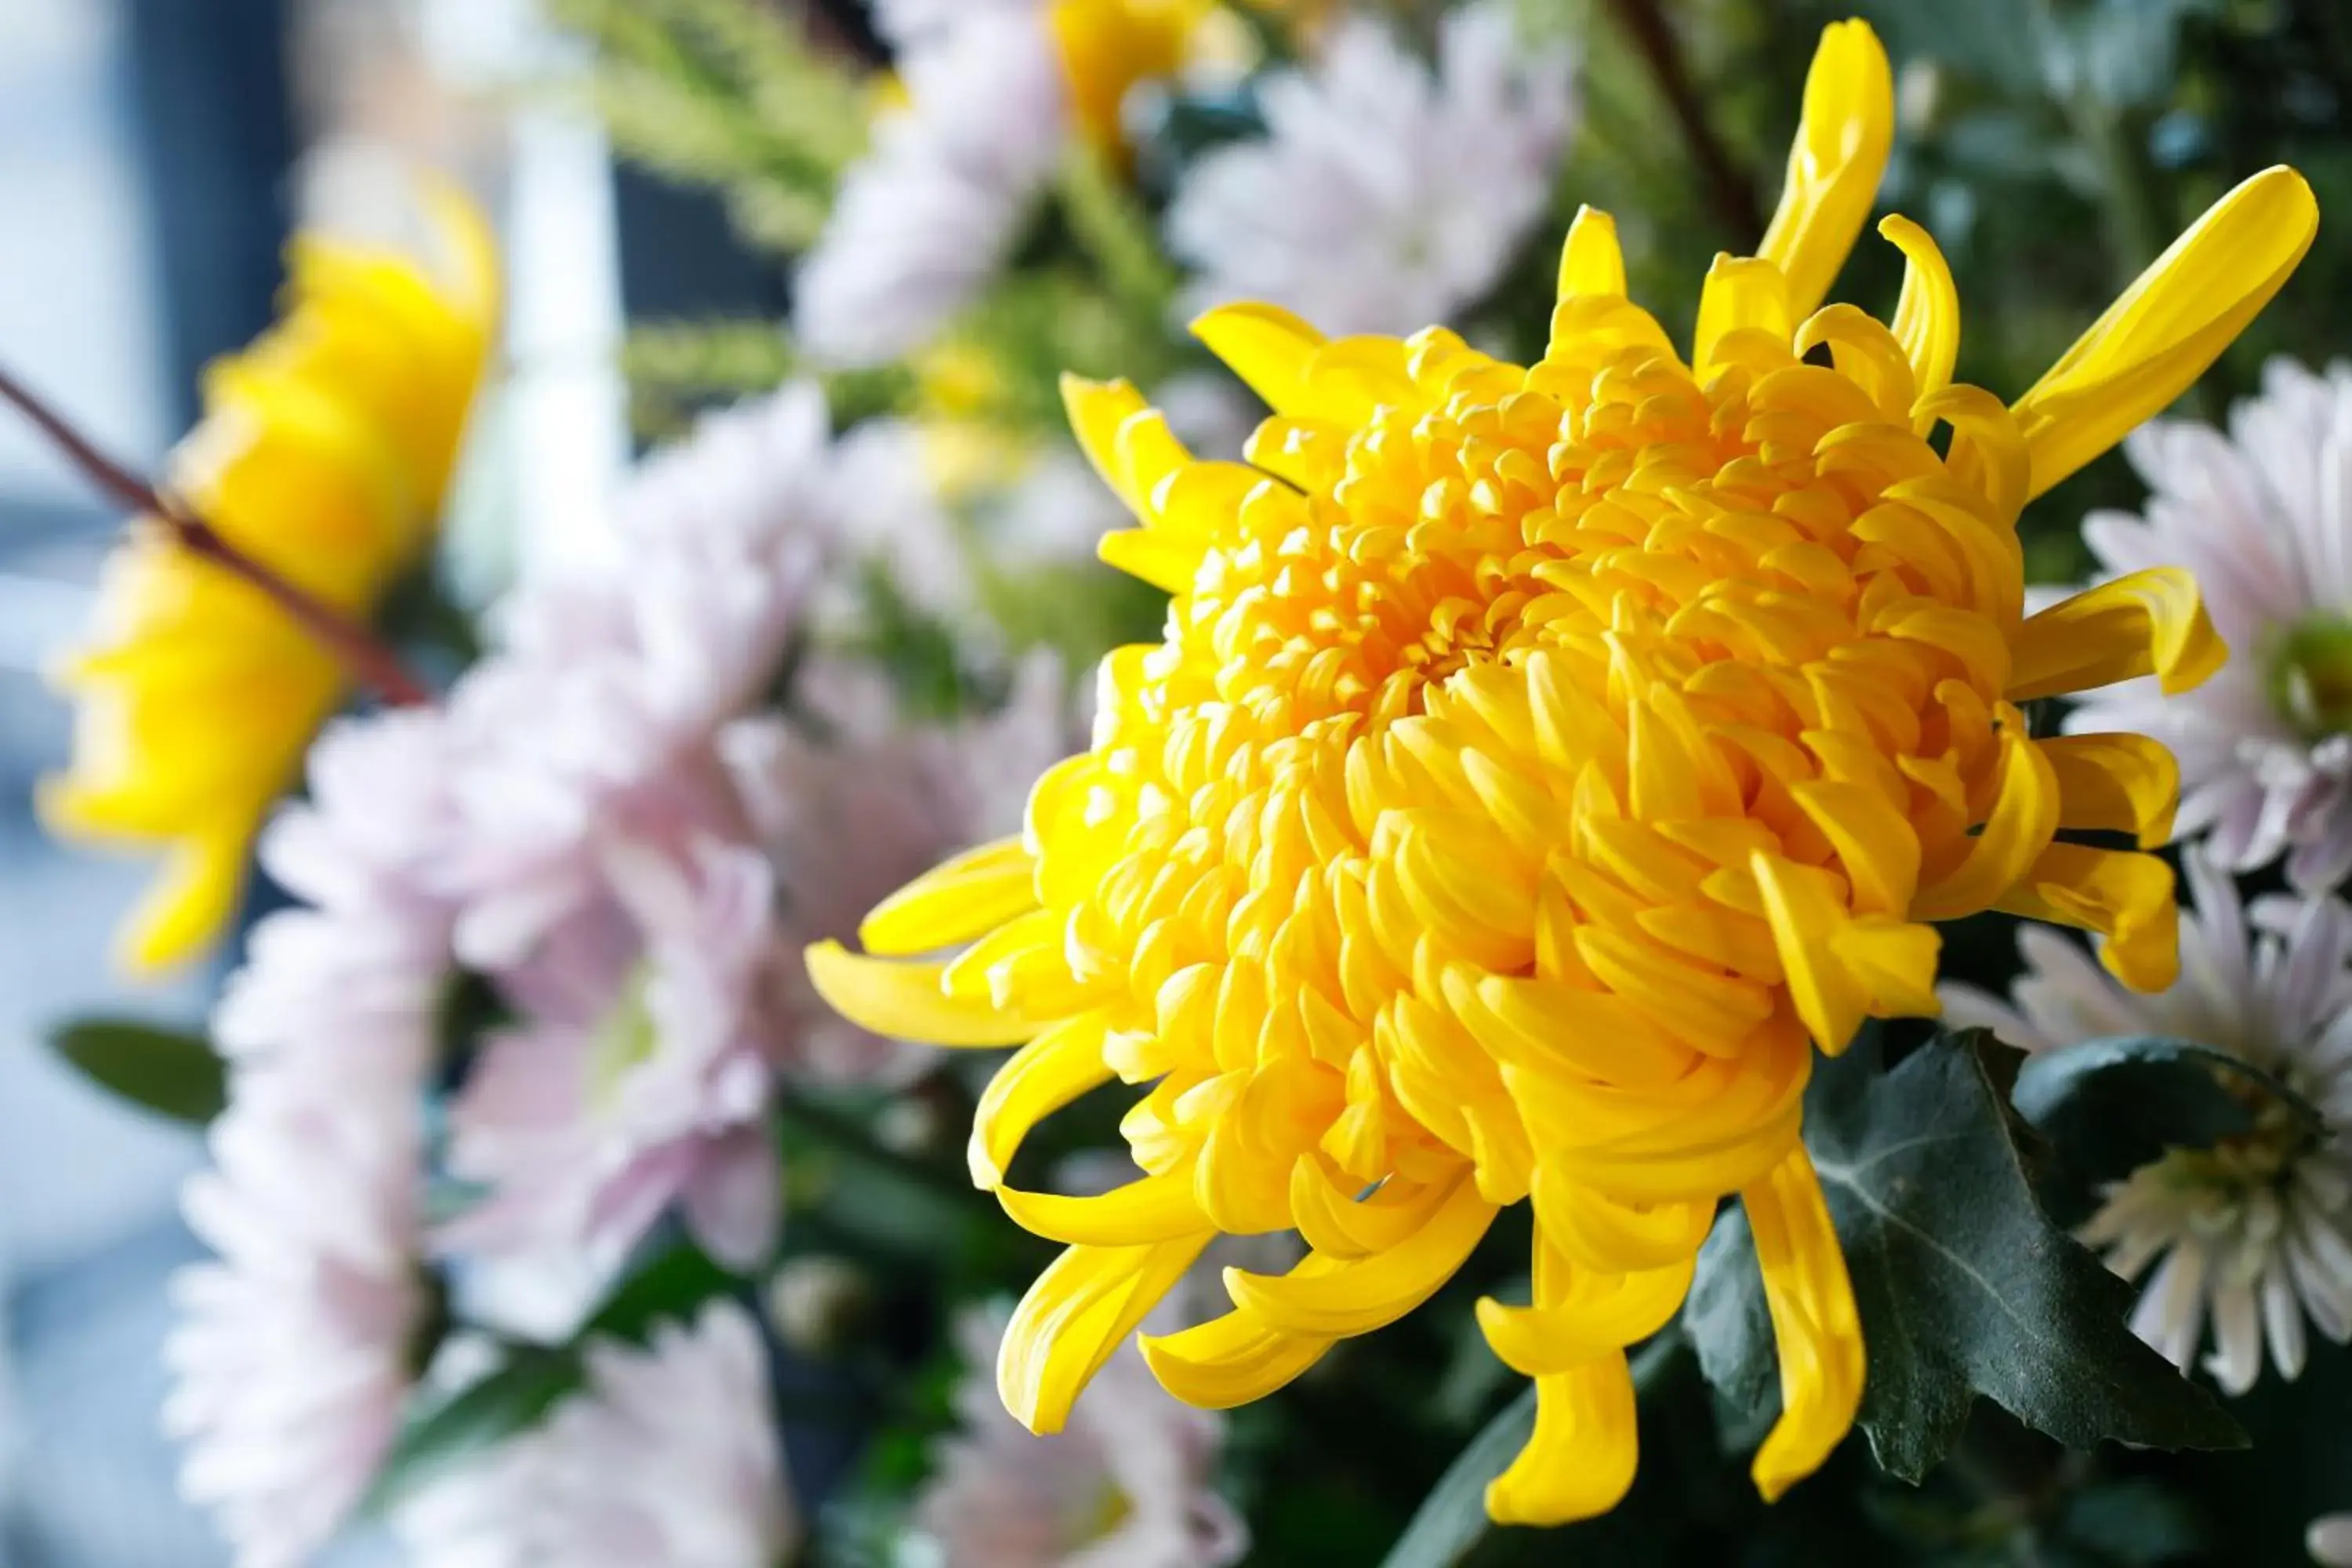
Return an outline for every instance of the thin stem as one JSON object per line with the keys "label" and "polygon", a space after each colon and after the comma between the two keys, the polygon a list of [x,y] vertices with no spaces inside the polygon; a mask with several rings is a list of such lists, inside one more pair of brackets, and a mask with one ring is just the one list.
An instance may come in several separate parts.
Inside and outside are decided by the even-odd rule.
{"label": "thin stem", "polygon": [[1657,0],[1610,0],[1618,21],[1644,58],[1697,164],[1717,219],[1730,232],[1741,248],[1751,250],[1760,242],[1767,224],[1751,181],[1712,126],[1675,36]]}
{"label": "thin stem", "polygon": [[262,594],[316,641],[334,654],[356,680],[371,689],[383,702],[399,707],[430,702],[430,692],[369,629],[236,549],[210,524],[122,464],[104,454],[62,416],[6,372],[0,369],[0,398],[16,408],[107,496],[127,509],[162,523],[182,548]]}

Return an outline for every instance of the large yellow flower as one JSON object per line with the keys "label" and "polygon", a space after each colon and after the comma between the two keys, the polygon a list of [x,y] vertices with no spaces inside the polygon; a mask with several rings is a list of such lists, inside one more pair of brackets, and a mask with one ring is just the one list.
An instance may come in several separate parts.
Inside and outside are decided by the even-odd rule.
{"label": "large yellow flower", "polygon": [[[292,243],[284,319],[249,347],[206,368],[204,419],[173,453],[164,489],[248,559],[334,609],[362,618],[431,538],[489,341],[498,289],[496,254],[478,213],[451,188],[422,193],[435,253],[425,258],[306,234]],[[78,700],[76,746],[68,772],[46,783],[40,805],[52,829],[77,838],[166,847],[167,865],[120,937],[122,961],[141,973],[182,961],[215,939],[235,910],[253,836],[269,805],[297,773],[308,742],[341,698],[345,675],[337,658],[258,590],[185,552],[163,529],[135,528],[106,566],[93,643],[63,668],[59,684]]]}
{"label": "large yellow flower", "polygon": [[[1889,146],[1889,69],[1859,22],[1830,28],[1814,64],[1785,196],[1759,256],[1714,263],[1688,362],[1632,302],[1610,219],[1585,211],[1568,235],[1549,349],[1531,368],[1497,363],[1445,331],[1333,342],[1264,306],[1213,311],[1196,330],[1273,407],[1243,467],[1192,460],[1125,385],[1070,387],[1078,436],[1143,525],[1106,541],[1106,558],[1175,594],[1164,641],[1108,658],[1094,746],[1036,785],[1024,834],[943,866],[877,909],[860,933],[872,958],[816,947],[812,972],[835,1005],[877,1031],[964,1047],[1024,1042],[982,1099],[970,1163],[1020,1224],[1070,1246],[1028,1292],[1003,1342],[999,1380],[1009,1408],[1036,1430],[1055,1428],[1089,1375],[1217,1233],[1297,1229],[1312,1251],[1282,1278],[1229,1269],[1230,1314],[1143,1346],[1171,1392],[1208,1406],[1253,1400],[1433,1293],[1509,1203],[1533,1203],[1533,1303],[1478,1305],[1489,1344],[1539,1390],[1533,1439],[1487,1496],[1497,1519],[1557,1522],[1612,1507],[1635,1469],[1634,1396],[1624,1352],[1677,1310],[1720,1199],[1738,1194],[1753,1226],[1781,1361],[1784,1413],[1754,1463],[1767,1497],[1814,1469],[1851,1426],[1865,1372],[1853,1292],[1798,1123],[1813,1047],[1842,1049],[1864,1016],[1932,1014],[1938,921],[1993,907],[2102,931],[2108,967],[2141,989],[2167,984],[2176,967],[2171,875],[2152,855],[2069,841],[2078,829],[2164,841],[2177,795],[2173,759],[2137,734],[2033,738],[2017,705],[2148,672],[2185,688],[2223,658],[2189,580],[2151,570],[2023,617],[2018,510],[2179,395],[2284,281],[2316,225],[2308,187],[2285,169],[2249,180],[2181,239],[2013,406],[1950,378],[1959,322],[1953,284],[1928,235],[1899,216],[1881,225],[1909,262],[1892,324],[1822,300],[1866,217]],[[1076,1200],[1003,1189],[1005,1167],[1034,1122],[1111,1078],[1151,1086],[1123,1122],[1144,1178],[1109,1195]]]}

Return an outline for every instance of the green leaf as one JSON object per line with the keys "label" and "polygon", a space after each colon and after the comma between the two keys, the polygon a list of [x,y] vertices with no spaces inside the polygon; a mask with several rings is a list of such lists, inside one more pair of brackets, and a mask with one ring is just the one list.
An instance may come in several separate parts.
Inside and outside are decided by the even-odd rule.
{"label": "green leaf", "polygon": [[222,1111],[227,1100],[225,1064],[202,1037],[128,1018],[91,1017],[69,1021],[50,1034],[52,1048],[94,1083],[116,1096],[158,1114],[201,1128]]}
{"label": "green leaf", "polygon": [[2326,1127],[2317,1109],[2279,1079],[2227,1052],[2185,1041],[2150,1036],[2096,1040],[2030,1057],[2020,1069],[2011,1100],[2018,1113],[2053,1142],[2074,1185],[2118,1177],[2160,1156],[2167,1148],[2204,1149],[2254,1130],[2257,1107],[2276,1105],[2315,1137],[2325,1135]]}
{"label": "green leaf", "polygon": [[614,1336],[642,1343],[662,1321],[690,1320],[705,1302],[740,1289],[743,1280],[711,1259],[698,1247],[684,1242],[660,1253],[612,1291],[583,1328],[583,1336]]}
{"label": "green leaf", "polygon": [[[1990,1398],[2028,1425],[2076,1449],[2112,1440],[2160,1448],[2242,1447],[2245,1435],[2206,1391],[2188,1380],[2125,1328],[2132,1291],[2042,1214],[2028,1179],[2026,1159],[1998,1089],[2016,1055],[1978,1031],[1939,1037],[1885,1074],[1867,1048],[1822,1065],[1807,1097],[1806,1133],[1852,1276],[1870,1361],[1860,1421],[1881,1467],[1916,1482],[1949,1450],[1977,1394]],[[1705,1247],[1685,1320],[1708,1377],[1733,1404],[1752,1409],[1774,1396],[1778,1367],[1750,1232],[1743,1213],[1728,1209]]]}
{"label": "green leaf", "polygon": [[1486,1485],[1502,1473],[1532,1435],[1536,1413],[1536,1392],[1532,1382],[1468,1442],[1425,1498],[1383,1563],[1383,1568],[1450,1568],[1463,1560],[1493,1526],[1484,1507]]}
{"label": "green leaf", "polygon": [[504,1366],[446,1400],[416,1412],[400,1436],[359,1508],[362,1516],[379,1517],[409,1500],[458,1463],[536,1426],[565,1396],[580,1385],[583,1376],[582,1358],[571,1348],[524,1347],[515,1350]]}

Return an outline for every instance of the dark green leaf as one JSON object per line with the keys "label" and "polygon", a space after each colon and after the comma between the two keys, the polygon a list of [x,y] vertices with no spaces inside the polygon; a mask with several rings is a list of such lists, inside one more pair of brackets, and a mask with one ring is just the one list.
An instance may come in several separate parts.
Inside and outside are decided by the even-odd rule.
{"label": "dark green leaf", "polygon": [[572,1350],[526,1347],[516,1350],[504,1366],[450,1398],[415,1415],[394,1445],[360,1509],[364,1515],[380,1516],[413,1496],[460,1461],[536,1426],[558,1402],[580,1384],[583,1373],[580,1358]]}
{"label": "dark green leaf", "polygon": [[1402,1537],[1384,1560],[1383,1568],[1450,1568],[1463,1560],[1492,1527],[1486,1511],[1485,1494],[1487,1484],[1502,1473],[1533,1434],[1537,1395],[1531,1383],[1468,1442],[1423,1501]]}
{"label": "dark green leaf", "polygon": [[[2166,1449],[2242,1447],[2244,1435],[2216,1402],[2126,1331],[2131,1290],[2042,1213],[2027,1178],[2024,1156],[1996,1086],[2014,1056],[1980,1031],[1938,1038],[1883,1075],[1867,1050],[1822,1066],[1807,1098],[1807,1135],[1852,1275],[1869,1356],[1869,1380],[1859,1420],[1883,1468],[1916,1482],[1948,1452],[1978,1394],[1991,1398],[2028,1425],[2077,1449],[2109,1439]],[[1729,1210],[1708,1240],[1685,1319],[1708,1377],[1735,1404],[1753,1409],[1773,1396],[1777,1363],[1751,1237],[1743,1214]]]}
{"label": "dark green leaf", "polygon": [[95,1017],[72,1020],[55,1030],[49,1038],[55,1050],[90,1080],[120,1098],[161,1115],[201,1127],[218,1115],[226,1103],[226,1065],[201,1037],[131,1019]]}
{"label": "dark green leaf", "polygon": [[2019,1071],[2011,1098],[2017,1112],[2052,1142],[2076,1185],[2119,1177],[2172,1147],[2203,1149],[2253,1130],[2257,1105],[2281,1106],[2315,1136],[2325,1131],[2318,1110],[2283,1082],[2230,1053],[2185,1041],[2147,1036],[2092,1041],[2029,1058]]}
{"label": "dark green leaf", "polygon": [[643,1342],[660,1321],[690,1320],[704,1302],[739,1289],[743,1282],[688,1242],[663,1250],[613,1290],[588,1322],[583,1332]]}

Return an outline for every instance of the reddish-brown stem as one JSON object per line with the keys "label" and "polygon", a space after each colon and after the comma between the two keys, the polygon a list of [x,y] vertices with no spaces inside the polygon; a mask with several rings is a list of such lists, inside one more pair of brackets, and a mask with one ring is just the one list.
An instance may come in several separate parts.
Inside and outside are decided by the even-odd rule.
{"label": "reddish-brown stem", "polygon": [[1767,224],[1753,184],[1712,127],[1676,38],[1658,0],[1611,0],[1619,23],[1643,56],[1696,163],[1718,220],[1729,230],[1742,251],[1752,250],[1761,240]]}
{"label": "reddish-brown stem", "polygon": [[0,397],[22,413],[104,493],[129,510],[151,517],[169,531],[179,546],[263,594],[303,630],[339,658],[352,677],[392,706],[421,705],[432,700],[428,690],[371,630],[237,550],[211,525],[123,465],[103,453],[56,412],[7,373],[0,369]]}

